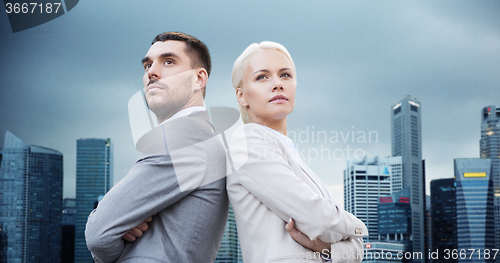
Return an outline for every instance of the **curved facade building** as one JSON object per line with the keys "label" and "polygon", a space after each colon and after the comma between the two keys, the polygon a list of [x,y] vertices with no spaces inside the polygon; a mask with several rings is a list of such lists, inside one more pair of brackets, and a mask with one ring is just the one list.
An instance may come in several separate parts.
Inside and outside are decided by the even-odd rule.
{"label": "curved facade building", "polygon": [[61,152],[44,147],[29,145],[7,131],[5,137],[3,155],[1,160],[0,179],[0,248],[0,262],[60,262],[62,230],[61,226],[62,212],[63,157]]}

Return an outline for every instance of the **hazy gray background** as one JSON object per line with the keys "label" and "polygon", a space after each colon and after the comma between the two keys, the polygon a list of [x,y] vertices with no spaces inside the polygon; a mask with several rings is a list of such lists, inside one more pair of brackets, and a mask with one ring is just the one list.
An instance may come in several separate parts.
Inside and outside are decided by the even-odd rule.
{"label": "hazy gray background", "polygon": [[[207,89],[207,105],[237,107],[229,78],[234,60],[250,43],[268,40],[281,43],[290,51],[297,67],[298,88],[295,111],[289,116],[288,129],[297,133],[304,130],[346,132],[377,131],[379,140],[368,143],[323,143],[323,148],[336,149],[361,149],[368,155],[390,156],[390,105],[405,95],[411,95],[422,101],[423,155],[426,160],[427,180],[453,176],[453,157],[479,157],[480,111],[484,106],[500,103],[500,1],[281,1],[81,1],[73,10],[59,18],[37,27],[15,34],[11,32],[4,6],[0,8],[0,139],[2,148],[5,130],[9,130],[27,143],[53,148],[64,153],[64,197],[75,197],[76,143],[77,138],[111,138],[115,148],[115,183],[126,175],[136,156],[128,120],[127,101],[141,87],[143,71],[140,61],[147,51],[154,36],[164,31],[181,31],[196,36],[208,45],[213,59],[213,68]],[[312,168],[330,187],[342,203],[342,173],[347,159],[309,161]],[[320,143],[299,143],[300,149],[321,149]]]}

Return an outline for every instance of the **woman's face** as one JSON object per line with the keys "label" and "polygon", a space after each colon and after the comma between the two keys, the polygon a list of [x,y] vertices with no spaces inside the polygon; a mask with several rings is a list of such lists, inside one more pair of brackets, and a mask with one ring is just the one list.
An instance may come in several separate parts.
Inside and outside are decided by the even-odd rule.
{"label": "woman's face", "polygon": [[277,50],[257,50],[248,57],[246,71],[245,71],[242,85],[237,92],[237,97],[240,104],[246,108],[250,122],[255,122],[262,123],[268,121],[275,121],[283,119],[293,111],[295,99],[296,85],[295,77],[292,72],[292,65],[289,59],[281,52]]}

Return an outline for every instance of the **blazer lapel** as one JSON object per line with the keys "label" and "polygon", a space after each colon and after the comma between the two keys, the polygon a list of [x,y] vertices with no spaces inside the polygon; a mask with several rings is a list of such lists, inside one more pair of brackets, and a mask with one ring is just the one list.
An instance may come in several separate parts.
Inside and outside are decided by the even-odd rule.
{"label": "blazer lapel", "polygon": [[298,159],[298,163],[301,169],[314,185],[322,194],[325,197],[331,198],[329,193],[328,191],[318,176],[303,162],[301,158],[296,158]]}

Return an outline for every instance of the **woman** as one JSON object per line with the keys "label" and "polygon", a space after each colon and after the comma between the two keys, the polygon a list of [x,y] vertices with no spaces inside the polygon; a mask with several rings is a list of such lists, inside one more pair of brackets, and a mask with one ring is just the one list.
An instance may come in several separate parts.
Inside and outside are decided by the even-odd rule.
{"label": "woman", "polygon": [[244,125],[234,132],[229,148],[231,160],[231,172],[227,178],[228,195],[234,211],[244,263],[281,262],[324,262],[323,256],[313,252],[321,252],[324,256],[329,255],[334,262],[360,262],[362,258],[355,255],[362,252],[362,236],[368,235],[366,226],[354,216],[338,207],[323,183],[301,159],[295,145],[286,135],[287,116],[293,111],[295,99],[296,83],[296,75],[294,63],[287,50],[280,44],[266,41],[259,44],[251,44],[235,62],[232,74],[232,80]]}

